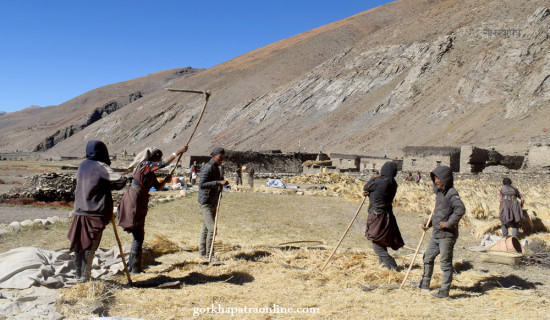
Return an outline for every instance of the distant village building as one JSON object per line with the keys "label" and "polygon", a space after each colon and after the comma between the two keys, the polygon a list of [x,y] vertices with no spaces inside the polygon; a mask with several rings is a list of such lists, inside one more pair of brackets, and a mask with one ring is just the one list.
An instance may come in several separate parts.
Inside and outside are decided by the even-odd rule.
{"label": "distant village building", "polygon": [[256,174],[263,173],[294,173],[298,174],[303,172],[303,163],[307,161],[314,161],[320,156],[325,159],[325,157],[316,153],[288,152],[283,152],[279,150],[275,150],[259,152],[253,151],[236,151],[226,150],[226,158],[224,162],[225,171],[233,173],[237,166],[237,165],[241,166],[245,165],[248,168],[253,168]]}
{"label": "distant village building", "polygon": [[441,166],[447,166],[451,168],[453,172],[458,172],[460,168],[460,148],[454,147],[417,146],[408,146],[403,149],[404,155],[402,170],[405,171],[416,172],[414,171],[429,172],[435,168]]}
{"label": "distant village building", "polygon": [[528,169],[539,169],[550,170],[550,135],[542,135],[542,136],[531,137],[527,153],[527,157],[525,162],[524,167]]}
{"label": "distant village building", "polygon": [[18,161],[38,158],[37,154],[33,152],[7,152],[3,153],[0,153],[0,160],[5,160]]}
{"label": "distant village building", "polygon": [[332,165],[341,171],[360,171],[360,160],[361,156],[358,155],[348,154],[331,153],[330,158],[332,161]]}
{"label": "distant village building", "polygon": [[364,172],[367,171],[379,171],[383,165],[387,162],[391,161],[396,163],[397,165],[398,171],[401,171],[402,169],[403,160],[386,158],[382,157],[362,156],[360,158],[360,171]]}
{"label": "distant village building", "polygon": [[492,149],[484,149],[473,146],[462,146],[460,153],[460,173],[472,173],[496,170],[516,170],[522,167],[524,160],[524,156],[518,156],[504,155]]}

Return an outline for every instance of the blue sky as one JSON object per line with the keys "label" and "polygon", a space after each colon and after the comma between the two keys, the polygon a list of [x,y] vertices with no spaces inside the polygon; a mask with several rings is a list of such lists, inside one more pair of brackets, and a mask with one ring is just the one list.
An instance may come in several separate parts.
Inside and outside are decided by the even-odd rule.
{"label": "blue sky", "polygon": [[128,80],[163,70],[187,66],[209,68],[250,51],[292,36],[348,17],[389,2],[357,0],[332,1],[324,0],[187,1],[163,0],[152,1],[100,0],[89,1],[49,0],[7,0],[0,2],[0,111],[12,112],[34,105],[46,106],[60,104],[85,92],[105,85]]}

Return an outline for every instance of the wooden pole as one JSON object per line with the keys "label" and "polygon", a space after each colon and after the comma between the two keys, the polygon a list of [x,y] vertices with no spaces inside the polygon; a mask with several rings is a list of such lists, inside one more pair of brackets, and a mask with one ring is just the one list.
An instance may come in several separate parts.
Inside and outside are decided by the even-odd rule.
{"label": "wooden pole", "polygon": [[343,234],[338,243],[326,261],[321,270],[321,272],[323,272],[331,259],[340,245],[347,233],[356,219],[364,203],[365,203],[366,197],[364,197],[362,202],[361,203],[349,225]]}
{"label": "wooden pole", "polygon": [[208,262],[211,263],[212,258],[213,254],[215,238],[217,231],[217,226],[221,201],[223,189],[223,187],[222,185],[220,192],[217,206],[215,219],[214,230],[212,238],[211,246],[210,247],[209,258]]}
{"label": "wooden pole", "polygon": [[[406,274],[399,288],[401,290],[408,277],[415,261],[419,251],[424,238],[428,229],[427,229],[425,230],[424,230],[414,255],[411,261],[410,265]],[[429,226],[435,211],[435,207],[434,209],[430,215],[426,223],[426,226]]]}
{"label": "wooden pole", "polygon": [[[185,145],[188,146],[196,131],[201,121],[206,109],[209,99],[211,95],[210,91],[201,91],[193,90],[181,89],[167,88],[168,91],[177,92],[184,92],[197,93],[204,94],[205,96],[205,102],[198,120],[192,132]],[[174,166],[174,167],[170,173],[171,177],[175,171],[180,160],[181,160],[182,154],[180,154]]]}
{"label": "wooden pole", "polygon": [[124,255],[120,239],[119,238],[118,233],[116,228],[114,214],[111,218],[111,220],[113,227],[114,232],[117,242],[120,251],[120,255],[123,263],[124,268],[127,278],[129,284],[132,285],[132,281],[131,278],[130,273],[127,266]]}

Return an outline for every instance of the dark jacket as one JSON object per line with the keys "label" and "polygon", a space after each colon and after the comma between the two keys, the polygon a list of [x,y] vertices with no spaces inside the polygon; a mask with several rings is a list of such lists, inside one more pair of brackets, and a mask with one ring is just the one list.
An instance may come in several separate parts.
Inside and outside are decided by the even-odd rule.
{"label": "dark jacket", "polygon": [[[458,238],[459,221],[465,213],[465,207],[457,191],[453,185],[453,179],[452,170],[446,166],[441,166],[433,170],[430,174],[432,180],[434,184],[434,190],[436,194],[436,201],[431,225],[433,226],[433,237],[437,239],[448,238]],[[435,175],[442,181],[443,185],[442,189],[438,189],[435,183]],[[447,226],[445,229],[441,229],[439,225],[441,222],[446,222]]]}
{"label": "dark jacket", "polygon": [[369,205],[367,221],[366,234],[367,239],[372,241],[377,244],[386,247],[391,247],[394,251],[404,246],[404,242],[400,233],[393,211],[392,203],[396,193],[398,186],[394,178],[397,173],[397,165],[393,162],[386,162],[381,169],[381,176],[370,180],[364,187],[364,191],[369,191]]}
{"label": "dark jacket", "polygon": [[367,182],[367,183],[364,187],[364,191],[369,191],[369,205],[368,212],[392,211],[392,203],[396,193],[398,186],[394,178],[397,173],[397,165],[393,162],[386,162],[382,167],[380,172],[381,176],[378,178],[373,178]]}
{"label": "dark jacket", "polygon": [[221,186],[220,187],[217,181],[224,180],[221,168],[214,160],[215,159],[211,159],[207,164],[202,166],[200,170],[199,189],[198,202],[202,205],[207,204],[211,205],[216,206],[218,201],[218,197],[220,192]]}
{"label": "dark jacket", "polygon": [[121,190],[126,184],[126,178],[114,172],[105,161],[110,163],[107,148],[103,142],[94,140],[88,142],[86,149],[86,155],[87,159],[80,164],[76,175],[77,183],[75,193],[74,211],[76,215],[95,216],[103,216],[107,222],[111,218],[113,211],[113,203],[111,190]]}

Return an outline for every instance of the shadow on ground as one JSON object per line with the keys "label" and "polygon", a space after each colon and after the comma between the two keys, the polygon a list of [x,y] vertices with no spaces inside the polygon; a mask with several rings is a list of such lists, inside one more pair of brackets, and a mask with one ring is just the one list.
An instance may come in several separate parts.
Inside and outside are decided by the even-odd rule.
{"label": "shadow on ground", "polygon": [[525,290],[536,289],[536,285],[543,285],[539,282],[531,282],[524,279],[515,275],[509,275],[507,276],[493,276],[483,279],[479,281],[473,285],[469,286],[457,286],[456,288],[466,292],[483,293],[495,289]]}
{"label": "shadow on ground", "polygon": [[254,281],[254,277],[248,273],[242,272],[233,272],[216,276],[208,275],[196,272],[193,272],[184,277],[177,277],[157,276],[157,277],[141,281],[137,281],[133,283],[133,287],[144,288],[178,288],[182,285],[196,285],[217,282],[223,282],[238,285],[242,285]]}
{"label": "shadow on ground", "polygon": [[267,251],[260,250],[249,253],[240,253],[235,255],[234,258],[240,260],[252,261],[253,262],[257,261],[263,258],[271,256],[271,253]]}

